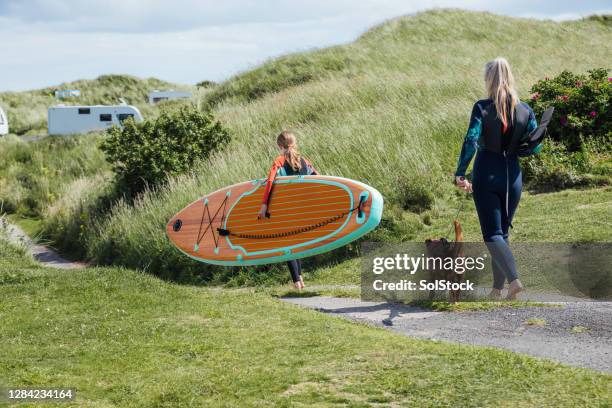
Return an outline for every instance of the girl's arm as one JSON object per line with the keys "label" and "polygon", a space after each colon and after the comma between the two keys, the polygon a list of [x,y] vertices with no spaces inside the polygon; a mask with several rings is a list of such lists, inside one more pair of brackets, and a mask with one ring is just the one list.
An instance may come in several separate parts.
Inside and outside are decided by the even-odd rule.
{"label": "girl's arm", "polygon": [[262,203],[259,214],[259,218],[266,218],[267,208],[269,202],[273,184],[276,177],[278,171],[284,164],[285,160],[284,156],[278,156],[275,160],[272,166],[269,171],[263,196]]}
{"label": "girl's arm", "polygon": [[458,177],[464,177],[467,169],[478,147],[478,142],[482,133],[482,111],[479,104],[477,102],[473,108],[471,115],[469,124],[458,161],[455,176]]}

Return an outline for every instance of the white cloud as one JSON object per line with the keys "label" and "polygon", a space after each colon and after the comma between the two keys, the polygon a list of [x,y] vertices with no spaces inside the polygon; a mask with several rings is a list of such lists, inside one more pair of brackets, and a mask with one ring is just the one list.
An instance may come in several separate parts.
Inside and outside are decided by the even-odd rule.
{"label": "white cloud", "polygon": [[386,19],[434,7],[459,7],[529,17],[558,19],[581,16],[611,9],[604,1],[571,2],[567,1],[553,1],[536,2],[524,0],[497,2],[470,0],[460,2],[445,0],[407,1],[403,0],[316,0],[302,1],[276,0],[268,1],[242,0],[206,1],[188,0],[98,0],[88,1],[66,0],[0,0],[0,89],[24,89],[44,86],[81,78],[91,78],[106,73],[126,73],[143,77],[153,76],[175,82],[192,83],[205,79],[221,80],[268,58],[289,52],[351,41],[371,26]]}

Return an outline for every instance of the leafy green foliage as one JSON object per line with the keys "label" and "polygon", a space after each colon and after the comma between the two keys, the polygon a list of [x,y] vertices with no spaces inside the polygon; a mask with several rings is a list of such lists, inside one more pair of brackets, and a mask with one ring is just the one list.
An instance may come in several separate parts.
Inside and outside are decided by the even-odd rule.
{"label": "leafy green foliage", "polygon": [[538,116],[548,107],[555,106],[555,116],[548,128],[552,138],[565,144],[571,152],[581,149],[582,142],[591,139],[609,149],[612,147],[612,79],[608,75],[608,70],[599,68],[588,71],[588,76],[565,71],[552,79],[546,78],[537,82],[531,89],[532,93],[531,99],[533,109]]}
{"label": "leafy green foliage", "polygon": [[522,166],[524,179],[531,190],[542,192],[554,191],[568,188],[601,186],[612,184],[612,162],[609,155],[596,150],[592,142],[580,144],[579,150],[572,151],[563,143],[549,139],[544,141],[544,146],[541,153],[530,157],[524,161]]}
{"label": "leafy green foliage", "polygon": [[198,82],[196,85],[196,87],[201,88],[211,88],[216,86],[217,84],[216,82],[209,80],[205,80]]}
{"label": "leafy green foliage", "polygon": [[555,106],[555,114],[548,128],[550,137],[545,143],[542,153],[526,160],[523,167],[526,180],[530,189],[541,191],[550,191],[572,187],[604,185],[612,183],[611,155],[612,151],[612,85],[606,69],[592,69],[587,76],[564,71],[552,79],[546,78],[537,82],[532,88],[532,105],[538,117],[548,107]]}
{"label": "leafy green foliage", "polygon": [[198,111],[195,107],[184,107],[175,111],[165,111],[154,121],[149,120],[139,124],[130,119],[125,122],[123,128],[115,127],[108,130],[109,136],[100,145],[113,169],[121,186],[132,195],[139,193],[147,186],[154,187],[167,180],[169,176],[185,173],[195,162],[205,159],[212,153],[230,141],[229,134],[218,121],[215,121],[211,113]]}
{"label": "leafy green foliage", "polygon": [[404,210],[408,210],[418,214],[432,208],[435,202],[435,189],[421,177],[414,176],[408,177],[404,175],[400,175],[398,178],[397,187],[399,197],[399,201]]}

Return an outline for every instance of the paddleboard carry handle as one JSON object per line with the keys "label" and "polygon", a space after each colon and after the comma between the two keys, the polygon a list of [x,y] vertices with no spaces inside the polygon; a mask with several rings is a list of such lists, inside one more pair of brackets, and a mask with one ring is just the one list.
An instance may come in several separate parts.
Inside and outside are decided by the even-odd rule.
{"label": "paddleboard carry handle", "polygon": [[368,197],[364,195],[360,195],[359,202],[358,207],[357,205],[358,213],[358,217],[361,218],[363,217],[363,206],[365,203],[367,198]]}

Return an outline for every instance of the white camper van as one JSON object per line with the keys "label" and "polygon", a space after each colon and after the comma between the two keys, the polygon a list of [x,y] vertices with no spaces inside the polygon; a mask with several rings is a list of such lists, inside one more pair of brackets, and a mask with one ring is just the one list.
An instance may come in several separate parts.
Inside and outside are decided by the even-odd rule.
{"label": "white camper van", "polygon": [[149,104],[155,104],[162,101],[167,100],[182,99],[186,99],[191,98],[192,94],[189,92],[170,90],[163,91],[155,90],[149,93]]}
{"label": "white camper van", "polygon": [[0,135],[4,135],[8,134],[9,130],[8,123],[8,118],[5,113],[3,109],[0,106]]}
{"label": "white camper van", "polygon": [[76,98],[81,96],[81,91],[79,90],[55,90],[54,94],[56,99]]}
{"label": "white camper van", "polygon": [[102,105],[90,106],[71,106],[60,105],[48,108],[48,131],[49,135],[65,135],[79,133],[83,133],[105,129],[115,125],[120,126],[123,121],[132,116],[136,122],[142,122],[143,118],[138,108],[130,105],[122,105],[106,106]]}

